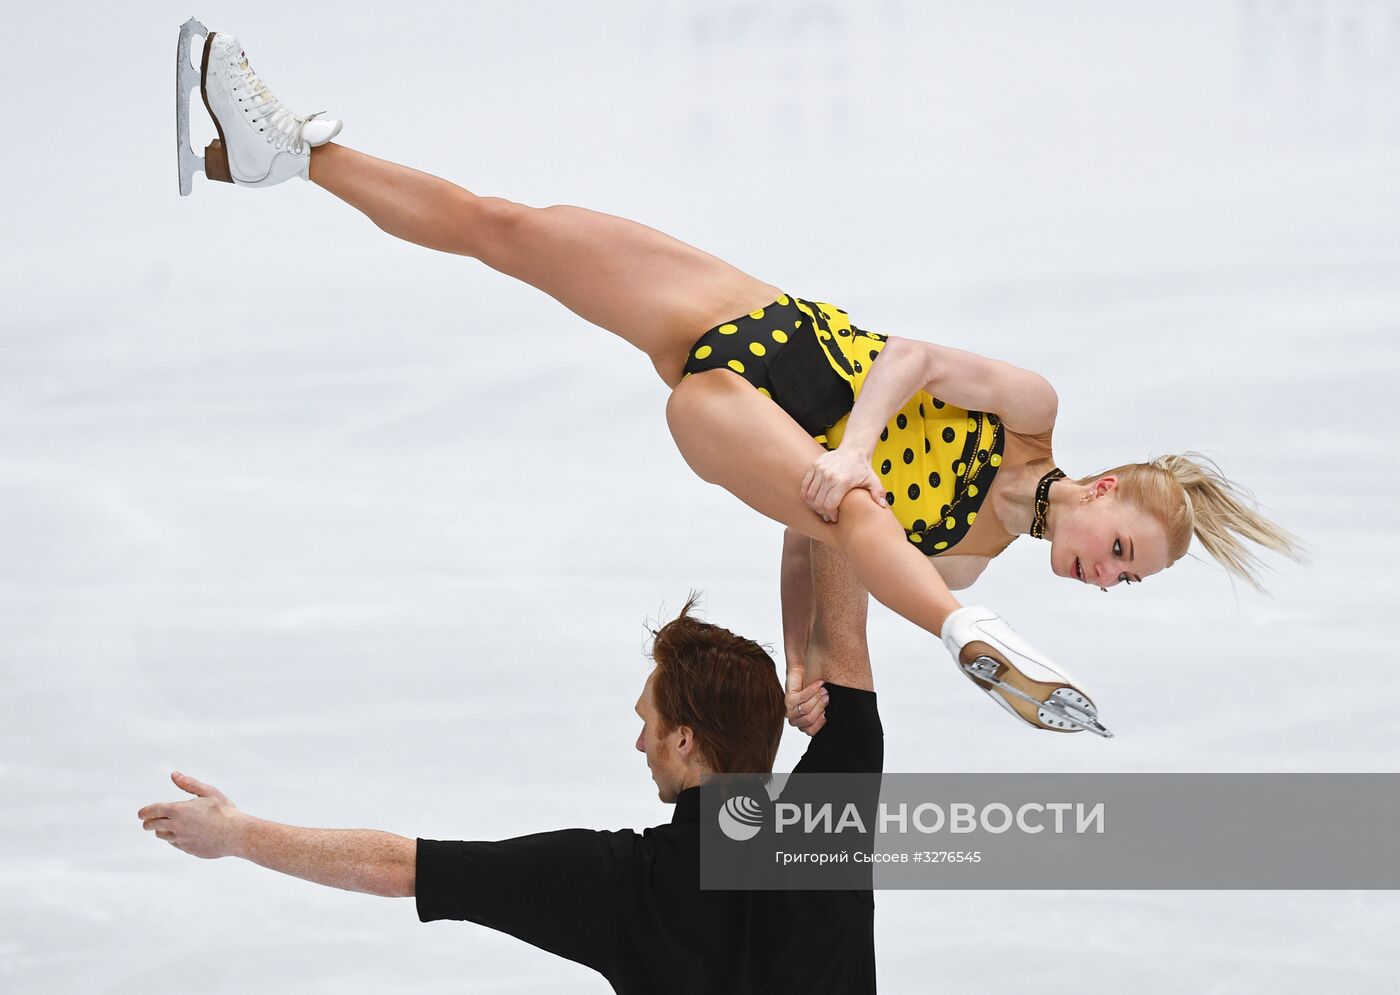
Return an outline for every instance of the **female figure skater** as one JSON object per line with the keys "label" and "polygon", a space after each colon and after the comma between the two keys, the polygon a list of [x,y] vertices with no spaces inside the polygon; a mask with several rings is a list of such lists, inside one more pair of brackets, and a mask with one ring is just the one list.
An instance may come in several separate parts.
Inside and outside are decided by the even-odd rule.
{"label": "female figure skater", "polygon": [[[943,640],[966,674],[1015,716],[1041,729],[1106,733],[1089,698],[987,608],[961,607],[950,591],[968,588],[996,555],[1022,533],[1049,540],[1053,575],[1104,588],[1138,582],[1166,568],[1186,553],[1193,535],[1229,572],[1258,587],[1255,556],[1243,540],[1296,557],[1293,538],[1253,510],[1213,465],[1175,454],[1074,479],[1057,470],[1051,443],[1057,410],[1056,393],[1041,375],[958,349],[865,331],[837,307],[799,298],[663,233],[630,221],[571,206],[535,208],[471,192],[442,179],[331,143],[341,122],[295,115],[259,80],[237,40],[191,22],[182,29],[177,87],[186,94],[197,78],[188,57],[192,36],[207,33],[198,81],[220,138],[209,146],[202,166],[210,179],[263,187],[298,175],[333,193],[393,236],[433,249],[468,256],[550,295],[570,310],[641,349],[672,392],[665,415],[678,448],[700,478],[724,487],[758,512],[841,551],[874,598]],[[199,161],[188,148],[187,123],[179,116],[182,193]]]}

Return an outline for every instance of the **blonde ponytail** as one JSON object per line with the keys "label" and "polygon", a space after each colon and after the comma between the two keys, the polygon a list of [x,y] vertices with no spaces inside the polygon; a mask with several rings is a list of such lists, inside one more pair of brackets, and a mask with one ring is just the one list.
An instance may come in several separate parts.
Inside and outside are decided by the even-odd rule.
{"label": "blonde ponytail", "polygon": [[1174,562],[1187,552],[1193,535],[1230,575],[1241,578],[1257,591],[1265,591],[1259,579],[1260,558],[1246,541],[1282,554],[1298,562],[1303,562],[1303,545],[1296,537],[1257,512],[1251,492],[1228,479],[1214,461],[1196,451],[1177,455],[1163,455],[1147,463],[1127,464],[1081,480],[1085,484],[1109,475],[1117,476],[1119,497],[1131,501],[1162,523],[1166,532],[1169,562]]}

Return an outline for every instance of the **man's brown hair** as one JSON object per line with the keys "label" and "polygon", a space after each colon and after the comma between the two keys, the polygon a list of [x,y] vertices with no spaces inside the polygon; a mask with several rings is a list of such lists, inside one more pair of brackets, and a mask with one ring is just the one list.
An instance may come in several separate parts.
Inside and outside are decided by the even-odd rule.
{"label": "man's brown hair", "polygon": [[785,711],[783,690],[777,676],[775,663],[766,651],[755,642],[691,616],[699,596],[693,593],[677,617],[656,631],[651,654],[657,668],[652,689],[660,717],[669,730],[689,725],[702,755],[715,773],[771,773],[780,738]]}

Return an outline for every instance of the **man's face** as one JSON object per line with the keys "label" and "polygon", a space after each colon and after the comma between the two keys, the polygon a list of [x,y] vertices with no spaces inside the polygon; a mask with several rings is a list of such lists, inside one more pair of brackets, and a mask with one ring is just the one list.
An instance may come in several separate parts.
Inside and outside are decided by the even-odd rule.
{"label": "man's face", "polygon": [[675,802],[678,795],[686,786],[687,764],[681,748],[687,742],[685,729],[667,731],[656,707],[653,691],[655,673],[653,669],[634,708],[644,724],[635,747],[645,754],[652,777],[657,786],[660,800],[669,804]]}

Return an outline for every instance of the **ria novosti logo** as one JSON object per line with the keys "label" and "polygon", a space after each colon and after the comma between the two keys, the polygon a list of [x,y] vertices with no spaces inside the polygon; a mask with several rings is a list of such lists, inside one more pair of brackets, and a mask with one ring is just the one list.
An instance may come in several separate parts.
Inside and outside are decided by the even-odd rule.
{"label": "ria novosti logo", "polygon": [[[856,803],[792,803],[779,801],[774,804],[774,834],[838,836],[845,834],[926,835],[987,833],[997,835],[1013,831],[1023,834],[1105,834],[1105,802],[1027,802],[1014,808],[998,801],[981,805],[965,802],[922,802],[911,808],[907,801],[891,805],[881,801],[874,812],[863,812]],[[727,838],[740,842],[752,840],[763,827],[766,807],[750,795],[739,794],[729,797],[717,811],[718,826]]]}
{"label": "ria novosti logo", "polygon": [[718,821],[721,831],[731,840],[740,842],[750,840],[759,833],[763,823],[763,806],[749,795],[736,795],[727,799],[718,811]]}

